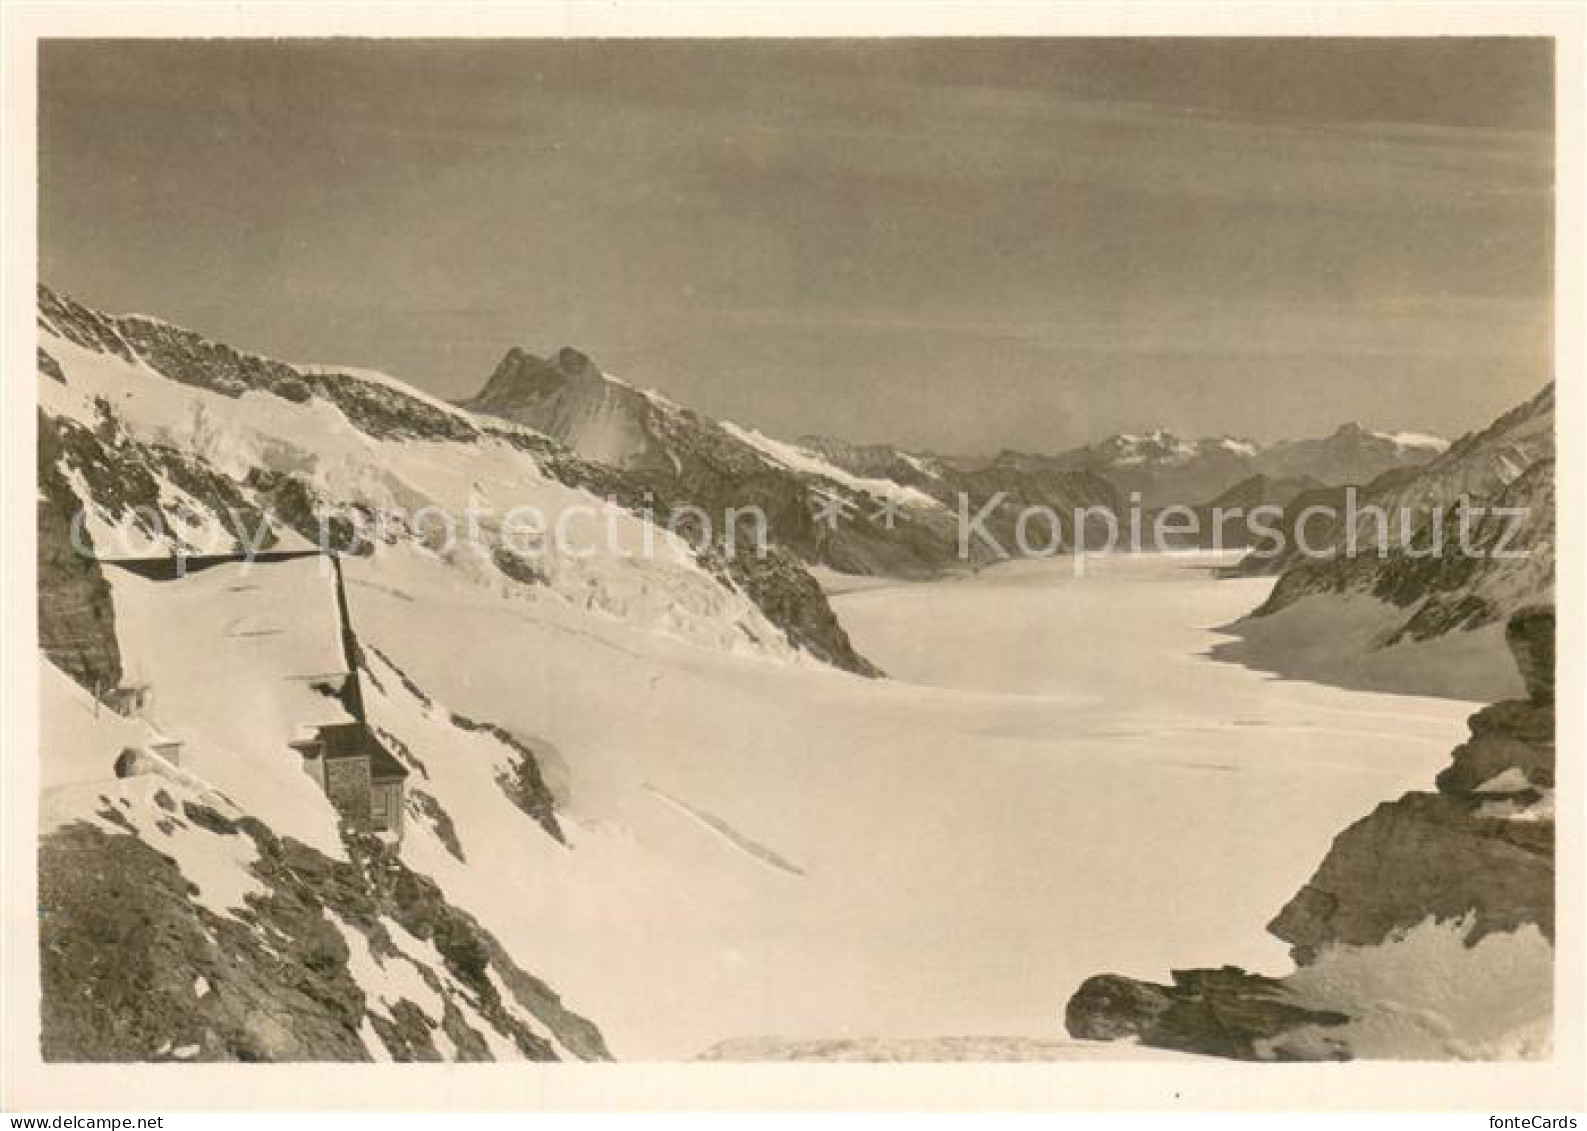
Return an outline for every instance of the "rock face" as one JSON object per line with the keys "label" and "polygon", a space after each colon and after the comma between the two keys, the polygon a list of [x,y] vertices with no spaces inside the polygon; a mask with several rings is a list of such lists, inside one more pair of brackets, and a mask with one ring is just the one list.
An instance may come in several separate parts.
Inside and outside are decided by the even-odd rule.
{"label": "rock face", "polygon": [[[1418,465],[1395,466],[1371,478],[1356,480],[1358,508],[1377,507],[1395,516],[1389,539],[1407,540],[1399,529],[1398,513],[1403,510],[1413,517],[1409,534],[1416,532],[1415,520],[1435,508],[1453,508],[1460,504],[1493,505],[1535,465],[1554,459],[1554,389],[1552,381],[1528,401],[1503,415],[1486,428],[1463,437],[1440,454]],[[1271,547],[1261,548],[1242,564],[1241,571],[1248,574],[1277,574],[1314,567],[1323,569],[1308,586],[1285,578],[1291,593],[1282,599],[1285,604],[1304,592],[1340,588],[1340,581],[1325,569],[1332,563],[1307,561],[1329,546],[1343,545],[1349,533],[1342,525],[1313,519],[1308,528],[1309,553],[1304,553],[1288,524],[1284,550],[1274,553]],[[1384,540],[1381,532],[1364,514],[1353,531],[1358,546],[1372,551]]]}
{"label": "rock face", "polygon": [[1500,797],[1411,794],[1382,807],[1339,836],[1318,872],[1268,926],[1271,933],[1289,943],[1297,963],[1308,964],[1329,943],[1372,946],[1431,917],[1441,921],[1473,916],[1473,942],[1490,933],[1509,931],[1532,922],[1553,937],[1553,825],[1483,815],[1484,805]]}
{"label": "rock face", "polygon": [[92,551],[92,539],[81,527],[76,531],[77,547],[73,543],[73,519],[78,503],[61,470],[62,447],[59,433],[41,413],[39,420],[39,498],[37,506],[37,606],[40,647],[51,660],[85,689],[100,694],[121,683],[122,670],[109,587],[95,558],[80,552],[78,547]]}
{"label": "rock face", "polygon": [[1536,706],[1547,706],[1554,703],[1556,639],[1555,617],[1551,607],[1537,606],[1520,610],[1512,615],[1506,627],[1506,637],[1525,683],[1529,701]]}
{"label": "rock face", "polygon": [[1172,971],[1172,986],[1160,986],[1115,975],[1099,975],[1085,981],[1066,1006],[1065,1023],[1069,1034],[1077,1039],[1100,1040],[1135,1039],[1148,1046],[1246,1060],[1292,1059],[1282,1050],[1267,1044],[1301,1026],[1338,1026],[1349,1019],[1343,1014],[1306,1008],[1294,1002],[1281,981],[1226,968]]}
{"label": "rock face", "polygon": [[[1334,947],[1378,947],[1429,921],[1466,923],[1465,946],[1474,947],[1486,937],[1533,925],[1552,941],[1554,928],[1554,614],[1551,607],[1525,607],[1509,619],[1506,636],[1527,687],[1527,698],[1495,703],[1471,716],[1471,739],[1454,751],[1451,764],[1437,778],[1437,792],[1414,792],[1382,805],[1339,835],[1318,870],[1269,925],[1270,933],[1289,943],[1296,965],[1309,968]],[[1349,1048],[1329,1039],[1325,1027],[1350,1021],[1349,1015],[1318,1018],[1316,1009],[1294,999],[1285,979],[1257,978],[1228,967],[1218,971],[1175,972],[1173,986],[1162,986],[1109,974],[1088,979],[1067,1005],[1066,1024],[1072,1036],[1100,1041],[1134,1036],[1147,1045],[1233,1057],[1347,1057]],[[1303,1028],[1325,1026],[1319,1039],[1285,1041]]]}
{"label": "rock face", "polygon": [[773,547],[765,554],[739,553],[725,559],[725,568],[735,581],[798,646],[833,665],[865,676],[879,676],[883,672],[856,651],[817,583],[792,554],[778,547]]}
{"label": "rock face", "polygon": [[[527,425],[565,445],[581,459],[613,469],[636,491],[666,509],[699,508],[719,527],[730,510],[756,508],[765,516],[767,538],[804,561],[853,572],[929,576],[952,562],[953,541],[950,530],[933,528],[917,508],[900,508],[884,525],[871,517],[878,506],[864,491],[788,464],[749,440],[751,433],[733,429],[603,373],[587,356],[566,347],[549,361],[516,348],[508,352],[478,395],[459,404],[466,409]],[[830,524],[817,521],[815,510],[824,495],[841,499],[842,521]]]}
{"label": "rock face", "polygon": [[644,393],[624,383],[607,378],[587,355],[566,346],[550,359],[543,359],[516,347],[508,352],[478,395],[462,404],[464,408],[528,424],[559,440],[583,457],[626,470],[665,468],[667,462],[655,419],[658,409]]}

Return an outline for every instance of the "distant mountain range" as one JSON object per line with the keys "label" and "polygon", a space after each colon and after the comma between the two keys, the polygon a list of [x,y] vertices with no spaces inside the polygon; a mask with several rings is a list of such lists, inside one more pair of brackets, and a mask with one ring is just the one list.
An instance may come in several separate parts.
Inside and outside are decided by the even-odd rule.
{"label": "distant mountain range", "polygon": [[[528,426],[563,444],[583,459],[613,467],[638,486],[666,500],[694,505],[717,517],[734,508],[757,506],[766,515],[771,538],[807,562],[846,572],[911,577],[933,576],[960,565],[958,507],[962,491],[975,511],[1001,491],[1006,503],[988,525],[1013,545],[1013,518],[1027,505],[1051,506],[1064,515],[1089,506],[1118,507],[1118,494],[1107,480],[1082,469],[1031,471],[997,465],[970,469],[881,445],[859,447],[824,438],[791,444],[729,421],[718,421],[606,373],[579,351],[565,348],[547,360],[516,349],[508,352],[477,396],[458,402],[461,408]],[[984,544],[972,543],[972,562],[990,560]]]}
{"label": "distant mountain range", "polygon": [[1028,469],[1043,468],[1092,471],[1111,481],[1125,496],[1138,495],[1141,507],[1155,509],[1171,505],[1204,505],[1257,475],[1273,481],[1311,481],[1319,485],[1363,483],[1390,469],[1424,464],[1447,448],[1447,442],[1436,436],[1417,433],[1385,433],[1372,431],[1356,423],[1349,423],[1323,438],[1283,441],[1266,447],[1252,440],[1228,436],[1188,440],[1162,428],[1144,435],[1118,434],[1091,445],[1048,456],[1004,451],[995,462]]}
{"label": "distant mountain range", "polygon": [[[1387,471],[1419,466],[1445,450],[1446,441],[1421,433],[1381,433],[1348,423],[1329,436],[1268,445],[1230,437],[1190,441],[1161,429],[1145,435],[1117,435],[1085,447],[1050,455],[1005,451],[991,457],[949,456],[815,435],[787,442],[730,421],[718,421],[604,372],[588,356],[568,347],[545,359],[516,348],[508,352],[478,394],[457,403],[468,411],[500,417],[543,433],[590,461],[609,466],[662,497],[691,502],[716,515],[733,506],[759,505],[767,515],[773,538],[806,561],[848,572],[920,578],[963,564],[957,543],[961,505],[972,515],[1001,494],[1003,500],[985,524],[1001,546],[1013,548],[1016,517],[1031,506],[1050,507],[1063,517],[1090,506],[1121,512],[1134,501],[1148,511],[1171,505],[1236,505],[1235,498],[1283,505],[1305,490],[1329,485],[1366,483]],[[983,542],[971,542],[971,565],[994,559]],[[824,503],[841,510],[842,522],[817,522]],[[1074,530],[1064,528],[1064,546],[1073,545]]]}

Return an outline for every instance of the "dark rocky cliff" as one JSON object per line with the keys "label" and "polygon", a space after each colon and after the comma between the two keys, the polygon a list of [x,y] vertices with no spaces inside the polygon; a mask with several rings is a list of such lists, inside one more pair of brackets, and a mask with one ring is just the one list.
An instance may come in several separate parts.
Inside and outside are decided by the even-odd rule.
{"label": "dark rocky cliff", "polygon": [[37,506],[37,610],[40,648],[55,664],[91,693],[101,694],[117,686],[122,680],[122,666],[116,636],[110,590],[97,561],[81,549],[92,549],[92,541],[85,530],[79,529],[73,545],[73,521],[79,502],[62,472],[63,438],[49,419],[40,414],[38,430],[39,497]]}

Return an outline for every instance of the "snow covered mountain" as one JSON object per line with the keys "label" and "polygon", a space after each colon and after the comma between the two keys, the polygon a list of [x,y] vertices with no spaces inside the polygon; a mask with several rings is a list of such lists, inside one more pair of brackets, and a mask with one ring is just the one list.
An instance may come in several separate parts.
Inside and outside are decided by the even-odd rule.
{"label": "snow covered mountain", "polygon": [[[1271,484],[1267,494],[1292,495],[1313,486],[1367,482],[1387,470],[1417,466],[1441,452],[1445,442],[1428,435],[1377,433],[1351,423],[1326,438],[1288,441],[1267,447],[1233,436],[1188,441],[1162,428],[1143,435],[1119,435],[1056,456],[1005,451],[992,458],[943,456],[816,435],[786,442],[729,421],[717,421],[604,372],[588,356],[568,347],[545,359],[516,348],[509,351],[478,394],[459,405],[526,425],[560,441],[586,459],[618,470],[658,498],[717,512],[753,504],[767,513],[771,537],[806,562],[850,573],[920,578],[997,559],[995,551],[981,539],[970,540],[971,561],[960,560],[958,515],[979,515],[990,500],[1001,499],[983,522],[995,542],[1014,553],[1017,516],[1032,507],[1050,508],[1060,516],[1064,546],[1074,544],[1073,514],[1094,507],[1121,513],[1135,492],[1146,511],[1172,504],[1203,506],[1251,480]],[[834,507],[840,521],[821,521]]]}
{"label": "snow covered mountain", "polygon": [[940,500],[917,488],[887,478],[857,475],[829,462],[819,452],[773,439],[752,429],[710,419],[606,373],[580,352],[566,347],[548,361],[516,348],[508,352],[477,396],[459,403],[465,409],[525,425],[556,439],[587,460],[622,471],[624,479],[672,506],[691,505],[715,516],[752,505],[765,514],[771,539],[803,560],[849,572],[915,576],[932,575],[953,563],[956,543],[954,515]]}
{"label": "snow covered mountain", "polygon": [[1327,485],[1362,484],[1390,470],[1421,465],[1443,453],[1449,446],[1448,440],[1430,434],[1408,432],[1388,433],[1373,431],[1357,422],[1345,424],[1328,437],[1284,441],[1260,452],[1256,461],[1262,473],[1277,477],[1309,478]]}
{"label": "snow covered mountain", "polygon": [[[348,722],[346,708],[323,684],[346,669],[326,559],[312,554],[277,562],[210,566],[180,580],[152,580],[110,565],[118,655],[139,701],[124,717],[49,664],[41,664],[43,792],[39,854],[44,1055],[51,1060],[381,1060],[604,1059],[609,1055],[601,1032],[516,961],[504,940],[448,895],[492,826],[525,866],[567,850],[550,808],[526,806],[522,780],[538,780],[535,759],[504,733],[433,707],[376,651],[355,658],[369,716],[410,775],[407,830],[400,849],[342,822],[290,744],[301,731]],[[510,909],[474,897],[473,908],[511,927]]]}
{"label": "snow covered mountain", "polygon": [[[785,553],[740,563],[716,545],[695,549],[646,518],[668,514],[621,470],[584,460],[532,429],[438,402],[381,373],[273,362],[152,319],[109,316],[43,290],[38,321],[40,608],[45,723],[39,864],[45,1053],[54,1060],[298,1060],[682,1057],[780,1018],[806,1034],[830,1023],[833,1000],[872,1016],[870,969],[926,916],[951,920],[958,897],[924,901],[914,880],[942,781],[973,787],[979,813],[1002,813],[1023,784],[977,783],[962,742],[992,725],[977,713],[945,729],[934,690],[869,680],[803,565]],[[515,549],[502,509],[522,502],[610,535],[590,547]],[[480,537],[453,545],[428,517],[477,511]],[[804,457],[761,439],[774,478]],[[765,995],[819,975],[831,994]],[[924,866],[939,873],[961,843],[951,839]],[[267,548],[255,562],[232,560],[240,546]],[[327,582],[321,540],[340,553]],[[960,1007],[908,997],[941,1017]]]}
{"label": "snow covered mountain", "polygon": [[[555,544],[557,528],[579,541],[639,546],[668,520],[667,506],[608,469],[579,459],[536,432],[454,408],[382,374],[291,365],[240,353],[186,330],[141,317],[113,318],[40,290],[41,474],[57,515],[70,513],[73,498],[88,505],[90,543],[214,553],[241,546],[319,545],[327,535],[341,548],[366,548],[371,538],[387,544],[432,542],[462,528],[471,513],[478,535],[467,548],[451,547],[451,565],[479,584],[514,585],[703,642],[775,653],[794,648],[851,670],[869,670],[849,645],[814,581],[788,555],[725,544],[719,529],[712,545],[698,547],[668,532],[657,552],[625,558]],[[511,506],[535,507],[543,530],[526,532],[506,528]],[[369,531],[359,527],[376,514],[409,516]],[[524,537],[533,537],[533,562],[525,560]],[[70,631],[71,617],[51,617]]]}
{"label": "snow covered mountain", "polygon": [[1194,505],[1213,496],[1252,474],[1257,445],[1250,441],[1233,438],[1186,440],[1163,428],[1143,435],[1123,434],[1112,436],[1087,446],[1051,455],[1003,451],[988,466],[1028,473],[1083,472],[1098,475],[1114,485],[1123,499],[1138,494],[1141,507],[1153,509],[1171,504]]}
{"label": "snow covered mountain", "polygon": [[[1287,540],[1279,553],[1259,547],[1240,564],[1240,573],[1281,575],[1266,603],[1234,627],[1240,638],[1217,650],[1219,655],[1296,675],[1482,699],[1513,693],[1516,685],[1501,632],[1505,617],[1524,607],[1552,602],[1555,564],[1554,393],[1552,382],[1529,401],[1461,440],[1422,468],[1389,470],[1356,493],[1354,523],[1343,491],[1299,495],[1282,523]],[[1306,518],[1305,550],[1296,534],[1305,508],[1325,504],[1328,510]],[[1461,524],[1471,527],[1462,548]]]}
{"label": "snow covered mountain", "polygon": [[600,371],[591,358],[569,347],[561,349],[553,359],[542,359],[516,348],[509,351],[478,395],[461,403],[464,408],[529,424],[591,460],[630,470],[670,466],[664,440],[666,404],[658,395],[645,392]]}
{"label": "snow covered mountain", "polygon": [[1139,493],[1142,508],[1150,510],[1172,505],[1202,506],[1258,474],[1274,480],[1311,480],[1324,485],[1363,483],[1392,468],[1416,466],[1433,458],[1448,445],[1439,438],[1422,434],[1375,433],[1358,424],[1346,424],[1326,438],[1283,441],[1266,447],[1249,439],[1227,436],[1190,440],[1160,428],[1145,434],[1119,434],[1090,445],[1049,456],[1004,451],[994,462],[1023,469],[1085,470],[1112,482],[1123,496]]}
{"label": "snow covered mountain", "polygon": [[[958,539],[960,506],[975,514],[998,493],[1005,497],[985,526],[1005,549],[1014,546],[1013,525],[1019,512],[1030,505],[1053,506],[1062,517],[1089,506],[1118,507],[1116,491],[1097,475],[1060,470],[1034,475],[1015,469],[969,469],[883,445],[860,446],[817,436],[790,443],[730,421],[717,421],[604,373],[586,356],[567,348],[548,361],[514,348],[508,353],[479,394],[460,405],[523,424],[556,438],[587,459],[621,470],[627,479],[674,505],[697,505],[713,515],[753,504],[767,515],[770,538],[808,563],[850,573],[922,578],[963,567]],[[980,540],[970,542],[971,565],[993,559],[996,553]]]}
{"label": "snow covered mountain", "polygon": [[[603,1058],[609,1050],[588,1003],[603,985],[580,960],[602,929],[579,918],[588,896],[655,884],[654,870],[633,863],[634,827],[661,820],[645,851],[666,853],[681,831],[654,807],[692,804],[657,766],[620,781],[586,760],[610,741],[573,742],[585,759],[570,769],[547,734],[587,723],[564,679],[524,670],[558,652],[606,694],[638,695],[664,671],[811,671],[841,682],[873,669],[854,653],[815,582],[788,554],[732,556],[721,544],[693,545],[659,523],[667,513],[615,474],[522,427],[471,415],[376,373],[290,365],[243,353],[151,318],[108,316],[42,289],[39,296],[39,618],[45,724],[40,865],[46,1056],[56,1059],[153,1060]],[[399,841],[349,822],[328,767],[316,786],[309,750],[352,728],[351,766],[372,749],[392,782],[406,779],[396,816]],[[448,649],[473,679],[506,679],[484,712],[447,707],[404,669],[416,646],[462,624],[472,629]],[[551,525],[572,516],[599,535],[569,545],[536,530],[527,549],[508,527],[503,508],[529,504]],[[390,796],[367,785],[361,811],[393,821]],[[473,514],[475,535],[454,541],[435,520]],[[329,589],[322,547],[340,551],[341,589]],[[614,674],[612,657],[632,657],[628,677]],[[574,983],[567,1005],[550,986]]]}

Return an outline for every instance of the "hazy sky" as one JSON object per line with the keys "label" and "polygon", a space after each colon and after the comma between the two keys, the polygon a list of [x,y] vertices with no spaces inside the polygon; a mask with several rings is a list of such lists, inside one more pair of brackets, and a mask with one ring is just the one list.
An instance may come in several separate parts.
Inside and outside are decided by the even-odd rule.
{"label": "hazy sky", "polygon": [[381,367],[453,398],[475,391],[508,347],[580,346],[607,369],[708,412],[790,436],[812,431],[950,450],[1058,449],[1114,431],[1163,425],[1191,435],[1233,433],[1265,439],[1328,431],[1343,420],[1454,433],[1482,424],[1552,376],[1552,45],[1542,40],[519,41],[51,42],[40,56],[40,267],[43,280],[101,308],[153,313],[273,357]]}

